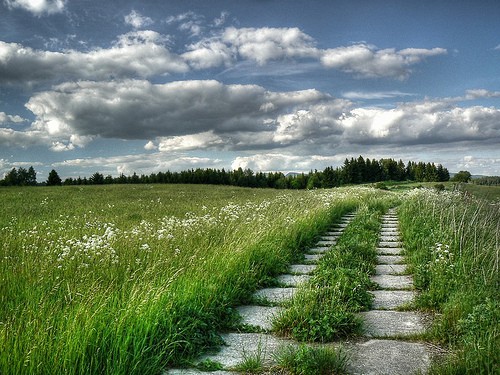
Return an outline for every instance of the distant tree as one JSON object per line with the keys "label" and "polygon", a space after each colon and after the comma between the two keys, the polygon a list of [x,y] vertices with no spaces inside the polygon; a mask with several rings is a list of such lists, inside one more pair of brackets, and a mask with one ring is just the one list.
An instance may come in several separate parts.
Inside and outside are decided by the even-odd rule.
{"label": "distant tree", "polygon": [[48,178],[46,183],[47,185],[48,186],[58,186],[62,185],[62,181],[57,172],[53,169],[49,172]]}
{"label": "distant tree", "polygon": [[459,172],[455,174],[451,180],[453,182],[461,182],[466,183],[470,181],[471,177],[471,173],[467,171],[459,171]]}
{"label": "distant tree", "polygon": [[104,178],[103,174],[99,173],[100,172],[96,172],[90,177],[89,182],[91,184],[97,185],[104,184]]}
{"label": "distant tree", "polygon": [[14,168],[8,172],[5,176],[3,182],[4,185],[7,186],[14,186],[18,185],[18,173],[16,168]]}

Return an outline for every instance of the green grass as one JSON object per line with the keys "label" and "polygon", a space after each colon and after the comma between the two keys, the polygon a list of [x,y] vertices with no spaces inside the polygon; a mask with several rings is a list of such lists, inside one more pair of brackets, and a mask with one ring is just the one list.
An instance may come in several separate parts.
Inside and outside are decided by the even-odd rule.
{"label": "green grass", "polygon": [[410,267],[410,271],[414,273],[415,286],[421,291],[416,303],[419,308],[437,312],[433,325],[427,335],[429,339],[450,350],[452,354],[442,361],[434,364],[430,373],[437,374],[490,374],[499,373],[500,355],[500,302],[499,297],[500,211],[498,205],[456,192],[440,192],[422,189],[407,194],[399,211],[400,217],[400,225]]}
{"label": "green grass", "polygon": [[204,350],[220,343],[218,331],[235,323],[234,307],[250,300],[252,292],[281,272],[336,219],[355,208],[364,200],[379,193],[362,188],[309,191],[285,191],[203,186],[138,185],[134,186],[97,186],[38,188],[5,188],[0,192],[0,374],[64,373],[69,374],[131,374],[160,373],[166,366],[184,364]]}
{"label": "green grass", "polygon": [[379,221],[381,215],[389,206],[393,204],[391,195],[383,195],[379,194],[380,198],[368,200],[358,209],[356,217],[346,229],[334,247],[319,261],[318,266],[311,280],[300,289],[294,297],[285,305],[286,309],[281,313],[273,323],[273,329],[285,336],[290,336],[299,341],[316,342],[329,342],[339,338],[359,333],[361,329],[361,319],[356,316],[357,312],[368,309],[371,304],[372,297],[368,290],[373,286],[368,276],[373,273],[376,262],[376,253],[375,249],[378,241]]}
{"label": "green grass", "polygon": [[277,367],[282,369],[293,375],[335,375],[346,374],[347,359],[347,355],[342,348],[338,348],[323,346],[318,346],[314,347],[305,345],[295,346],[289,345],[279,349],[275,356],[276,357]]}

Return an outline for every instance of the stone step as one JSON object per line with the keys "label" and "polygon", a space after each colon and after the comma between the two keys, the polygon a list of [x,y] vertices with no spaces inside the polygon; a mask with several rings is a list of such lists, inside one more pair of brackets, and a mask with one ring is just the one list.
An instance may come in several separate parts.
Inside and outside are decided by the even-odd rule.
{"label": "stone step", "polygon": [[365,336],[372,337],[387,337],[402,336],[422,333],[425,331],[420,315],[414,312],[405,312],[385,310],[373,310],[365,312],[358,313],[364,321]]}
{"label": "stone step", "polygon": [[379,241],[384,242],[393,242],[400,243],[400,237],[397,235],[380,235],[379,237]]}
{"label": "stone step", "polygon": [[381,228],[380,234],[381,233],[399,233],[399,229],[396,227],[392,227],[390,228]]}
{"label": "stone step", "polygon": [[398,224],[393,224],[387,223],[389,224],[381,224],[380,229],[383,230],[398,230]]}
{"label": "stone step", "polygon": [[298,289],[293,287],[285,288],[274,287],[272,288],[268,288],[260,289],[252,295],[256,298],[263,298],[271,303],[275,303],[279,304],[291,299]]}
{"label": "stone step", "polygon": [[327,241],[331,241],[335,242],[337,241],[339,236],[335,235],[325,235],[321,237],[320,236],[320,240]]}
{"label": "stone step", "polygon": [[329,251],[331,249],[327,247],[322,246],[324,247],[317,247],[311,248],[307,250],[308,253],[319,254],[323,254]]}
{"label": "stone step", "polygon": [[191,369],[171,369],[167,370],[164,374],[169,375],[208,375],[206,374],[215,375],[241,375],[241,373],[232,371],[225,371],[221,370],[217,371],[209,372],[204,371],[190,368]]}
{"label": "stone step", "polygon": [[252,326],[268,331],[272,329],[272,323],[273,319],[277,316],[282,309],[281,307],[258,306],[254,305],[248,305],[244,306],[240,306],[236,309],[238,313],[242,318],[241,323]]}
{"label": "stone step", "polygon": [[406,291],[396,290],[392,291],[382,290],[377,290],[369,292],[374,295],[373,306],[371,306],[375,309],[388,309],[386,310],[394,309],[412,302],[416,295],[415,291]]}
{"label": "stone step", "polygon": [[348,362],[348,373],[354,375],[404,375],[418,373],[424,374],[427,373],[430,365],[430,352],[424,344],[413,342],[405,342],[393,340],[377,340],[373,339],[366,342],[357,344],[349,348],[350,358]]}
{"label": "stone step", "polygon": [[334,236],[338,238],[338,236],[339,236],[344,232],[342,231],[329,231],[324,234],[327,236]]}
{"label": "stone step", "polygon": [[392,241],[379,241],[378,246],[379,247],[389,247],[393,248],[396,247],[400,247],[401,245],[401,243],[400,242]]}
{"label": "stone step", "polygon": [[413,281],[411,276],[403,275],[404,276],[388,275],[377,275],[370,277],[371,281],[377,283],[380,289],[397,289],[401,290],[406,289],[413,289]]}
{"label": "stone step", "polygon": [[284,274],[277,277],[277,281],[281,284],[288,287],[295,287],[307,282],[311,277],[312,276],[304,274],[298,275]]}
{"label": "stone step", "polygon": [[305,254],[304,257],[306,262],[317,263],[323,256],[323,254]]}
{"label": "stone step", "polygon": [[379,264],[400,264],[404,262],[404,260],[403,256],[395,255],[380,255],[376,257]]}
{"label": "stone step", "polygon": [[311,274],[317,267],[317,265],[316,265],[294,264],[292,265],[290,265],[289,269],[290,273],[295,274]]}
{"label": "stone step", "polygon": [[337,223],[333,225],[332,228],[345,228],[350,224],[348,223]]}
{"label": "stone step", "polygon": [[380,248],[376,248],[377,253],[381,255],[399,255],[403,253],[403,249],[399,247],[391,248],[384,247],[386,248],[382,248],[378,247]]}
{"label": "stone step", "polygon": [[375,271],[376,275],[395,275],[405,273],[406,271],[407,266],[404,264],[380,264],[375,266]]}
{"label": "stone step", "polygon": [[323,246],[330,247],[335,245],[336,243],[336,241],[328,240],[319,240],[316,244],[316,246]]}

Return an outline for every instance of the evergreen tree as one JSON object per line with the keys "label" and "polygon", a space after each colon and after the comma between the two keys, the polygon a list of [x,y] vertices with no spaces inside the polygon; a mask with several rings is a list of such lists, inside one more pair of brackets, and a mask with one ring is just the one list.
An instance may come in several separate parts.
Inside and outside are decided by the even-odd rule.
{"label": "evergreen tree", "polygon": [[49,172],[48,178],[46,183],[47,185],[48,186],[58,186],[62,185],[62,181],[57,172],[53,169]]}

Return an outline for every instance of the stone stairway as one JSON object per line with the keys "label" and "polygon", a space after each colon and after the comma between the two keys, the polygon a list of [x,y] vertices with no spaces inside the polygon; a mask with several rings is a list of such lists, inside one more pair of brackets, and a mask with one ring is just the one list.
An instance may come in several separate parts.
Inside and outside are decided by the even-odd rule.
{"label": "stone stairway", "polygon": [[[242,363],[250,357],[257,357],[266,364],[273,364],[273,354],[280,346],[298,343],[275,336],[270,332],[273,318],[281,311],[283,302],[292,297],[297,290],[299,285],[310,279],[312,273],[316,269],[318,260],[334,245],[341,234],[355,215],[349,214],[342,217],[339,223],[333,225],[329,231],[305,254],[303,262],[290,265],[288,274],[279,275],[277,279],[281,287],[265,288],[257,291],[254,295],[255,304],[236,308],[242,319],[240,323],[254,328],[259,333],[247,333],[229,332],[221,335],[225,344],[217,354],[203,356],[199,362],[208,360],[219,363],[226,369],[231,369]],[[170,375],[190,375],[207,373],[194,369],[171,369],[166,372]],[[236,371],[213,371],[211,374],[237,374]]]}
{"label": "stone stairway", "polygon": [[[410,311],[400,311],[402,307],[410,303],[414,297],[412,277],[404,274],[406,270],[399,235],[397,216],[394,209],[383,216],[379,242],[376,272],[372,279],[379,287],[372,291],[374,298],[372,310],[360,313],[365,325],[365,335],[355,343],[343,344],[349,353],[348,374],[390,375],[426,373],[430,362],[430,354],[425,344],[404,340],[405,336],[421,333],[424,329],[422,318],[418,313]],[[293,296],[300,284],[307,281],[316,267],[316,263],[334,244],[355,215],[345,215],[340,222],[332,227],[305,256],[303,263],[290,265],[289,273],[277,277],[281,287],[261,289],[255,293],[255,304],[246,306],[241,306],[237,309],[242,318],[242,323],[259,333],[246,333],[232,332],[221,335],[226,345],[216,354],[203,356],[200,361],[208,360],[219,363],[227,370],[210,372],[217,375],[239,373],[231,370],[251,357],[257,357],[265,364],[270,365],[273,361],[273,354],[278,347],[296,342],[275,336],[270,332],[273,318],[280,312],[282,303]],[[195,369],[172,369],[166,372],[172,375],[207,374]]]}
{"label": "stone stairway", "polygon": [[415,295],[411,276],[405,275],[406,270],[399,235],[397,216],[395,210],[391,209],[387,214],[383,216],[378,248],[378,263],[375,274],[371,279],[378,285],[377,289],[372,291],[374,298],[372,310],[360,313],[364,322],[366,339],[350,348],[351,358],[348,367],[349,374],[392,375],[421,373],[426,374],[430,363],[430,354],[425,344],[404,340],[405,336],[422,333],[424,329],[422,316],[414,311],[400,311],[412,301]]}

